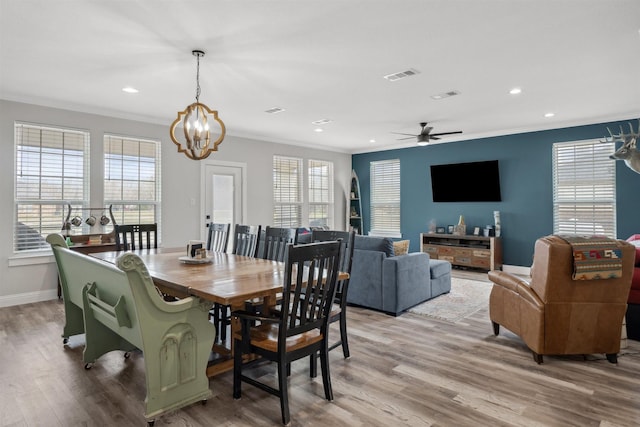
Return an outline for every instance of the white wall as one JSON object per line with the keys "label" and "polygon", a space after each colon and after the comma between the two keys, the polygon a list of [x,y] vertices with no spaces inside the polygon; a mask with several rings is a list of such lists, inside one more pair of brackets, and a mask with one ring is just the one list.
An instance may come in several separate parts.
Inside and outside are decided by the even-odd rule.
{"label": "white wall", "polygon": [[[0,228],[0,307],[56,298],[56,283],[57,273],[52,256],[25,259],[15,255],[12,248],[14,211],[15,160],[14,151],[14,121],[89,130],[91,140],[91,206],[101,206],[103,174],[102,154],[104,133],[162,140],[162,247],[182,246],[187,240],[200,238],[201,228],[200,185],[202,164],[208,161],[238,162],[247,164],[247,224],[272,224],[272,157],[277,154],[308,159],[328,160],[334,162],[335,213],[335,229],[345,229],[346,197],[350,182],[351,155],[302,147],[234,137],[228,135],[219,147],[219,151],[214,153],[205,161],[194,161],[177,152],[177,148],[169,138],[169,126],[134,121],[0,100],[0,146],[4,149],[0,160],[0,219],[5,226]],[[192,198],[196,200],[195,206],[190,205]]]}

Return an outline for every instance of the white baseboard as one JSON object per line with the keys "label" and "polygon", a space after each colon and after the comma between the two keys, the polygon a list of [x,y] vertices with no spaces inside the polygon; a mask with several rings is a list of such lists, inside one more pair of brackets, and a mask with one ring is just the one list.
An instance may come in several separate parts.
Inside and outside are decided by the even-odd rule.
{"label": "white baseboard", "polygon": [[53,300],[58,298],[57,293],[57,289],[49,289],[51,290],[38,291],[4,296],[0,296],[0,307],[6,307],[39,302]]}
{"label": "white baseboard", "polygon": [[525,276],[530,276],[530,267],[519,266],[513,265],[503,265],[502,268],[503,271],[518,275]]}

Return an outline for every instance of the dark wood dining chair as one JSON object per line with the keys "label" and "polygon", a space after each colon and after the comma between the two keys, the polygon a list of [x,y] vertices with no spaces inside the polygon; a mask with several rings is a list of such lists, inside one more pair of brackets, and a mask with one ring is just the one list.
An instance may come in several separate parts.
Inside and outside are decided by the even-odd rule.
{"label": "dark wood dining chair", "polygon": [[260,245],[261,249],[260,258],[283,262],[286,258],[286,251],[289,244],[296,244],[297,238],[298,228],[283,228],[266,226],[264,237],[264,244]]}
{"label": "dark wood dining chair", "polygon": [[149,249],[158,247],[157,228],[157,223],[152,224],[130,224],[114,225],[116,249],[117,251],[124,250]]}
{"label": "dark wood dining chair", "polygon": [[[280,310],[271,314],[257,314],[247,311],[235,311],[231,314],[241,321],[241,330],[233,334],[234,347],[233,397],[238,400],[241,396],[241,383],[245,382],[279,397],[283,424],[288,424],[290,420],[288,384],[288,372],[292,361],[319,353],[325,397],[329,401],[334,399],[330,377],[327,332],[329,315],[336,291],[340,252],[340,242],[321,242],[295,246],[288,244],[283,289],[283,299]],[[263,364],[265,360],[277,363],[278,388],[262,382],[253,376],[247,375],[242,372],[249,370],[256,364]],[[243,361],[244,355],[255,354],[261,357],[245,363]]]}
{"label": "dark wood dining chair", "polygon": [[225,253],[227,250],[229,237],[230,225],[229,223],[217,223],[211,222],[206,226],[208,226],[206,247],[207,251]]}
{"label": "dark wood dining chair", "polygon": [[[269,260],[283,262],[286,260],[288,245],[297,243],[298,232],[297,228],[286,228],[266,226],[265,231],[261,237],[258,250],[258,257]],[[253,300],[246,303],[246,310],[256,312],[262,312],[262,306],[261,302]]]}
{"label": "dark wood dining chair", "polygon": [[[235,224],[233,236],[234,240],[232,253],[236,255],[255,257],[258,249],[261,231],[261,225],[256,226]],[[227,338],[227,329],[230,325],[230,306],[218,303],[215,303],[212,309],[213,321],[217,331],[215,340],[225,342]]]}
{"label": "dark wood dining chair", "polygon": [[[336,292],[334,302],[329,317],[329,324],[339,321],[340,339],[334,342],[329,344],[329,351],[340,346],[342,347],[344,358],[349,358],[350,354],[347,335],[347,317],[346,313],[347,307],[347,297],[349,278],[337,282]],[[339,271],[351,274],[351,270],[354,248],[355,231],[319,230],[312,230],[311,242],[341,241],[341,247],[339,265]],[[311,357],[311,366],[312,374],[314,377],[317,369],[316,357]]]}
{"label": "dark wood dining chair", "polygon": [[234,241],[232,253],[238,255],[256,257],[260,239],[261,229],[261,225],[255,226],[236,224],[234,230]]}

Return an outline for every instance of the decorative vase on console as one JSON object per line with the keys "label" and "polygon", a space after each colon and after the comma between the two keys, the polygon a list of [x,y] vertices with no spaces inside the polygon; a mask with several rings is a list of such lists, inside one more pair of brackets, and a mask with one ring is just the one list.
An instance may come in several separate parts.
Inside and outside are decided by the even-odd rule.
{"label": "decorative vase on console", "polygon": [[465,224],[463,215],[460,215],[458,224],[455,227],[455,229],[454,234],[459,235],[466,235],[466,226]]}
{"label": "decorative vase on console", "polygon": [[501,233],[500,214],[500,212],[498,211],[494,211],[495,232],[495,237],[500,237]]}

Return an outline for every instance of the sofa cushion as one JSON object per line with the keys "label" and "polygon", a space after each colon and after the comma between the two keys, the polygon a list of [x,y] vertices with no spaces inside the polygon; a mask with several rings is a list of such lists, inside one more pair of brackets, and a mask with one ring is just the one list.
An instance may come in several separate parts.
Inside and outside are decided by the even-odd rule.
{"label": "sofa cushion", "polygon": [[429,263],[431,279],[435,279],[450,274],[451,274],[451,263],[447,261],[443,260],[439,260],[431,259]]}
{"label": "sofa cushion", "polygon": [[377,251],[385,253],[386,257],[394,256],[393,242],[390,238],[380,237],[367,236],[355,235],[354,248],[356,250],[360,249],[361,250]]}

